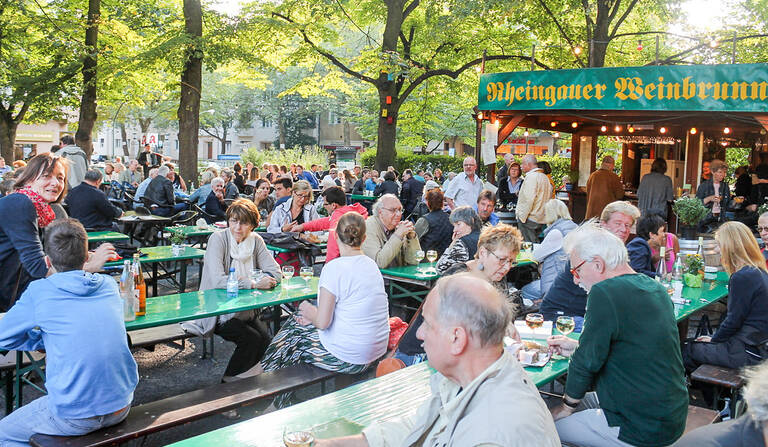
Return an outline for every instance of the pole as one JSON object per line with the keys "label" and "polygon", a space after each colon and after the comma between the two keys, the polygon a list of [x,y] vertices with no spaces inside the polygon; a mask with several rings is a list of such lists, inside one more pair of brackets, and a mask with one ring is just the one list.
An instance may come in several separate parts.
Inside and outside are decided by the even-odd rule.
{"label": "pole", "polygon": [[659,54],[660,40],[659,42],[660,36],[658,35],[656,35],[655,42],[655,65],[659,65]]}
{"label": "pole", "polygon": [[736,62],[736,43],[737,41],[736,37],[736,33],[734,32],[732,40],[732,62],[730,63],[735,64]]}
{"label": "pole", "polygon": [[487,54],[487,50],[484,50],[482,58],[481,69],[481,73],[485,73],[485,66]]}
{"label": "pole", "polygon": [[473,152],[473,158],[478,161],[480,157],[480,149],[482,142],[482,138],[481,134],[482,130],[482,120],[478,119],[476,114],[475,116],[476,128],[475,148]]}
{"label": "pole", "polygon": [[535,71],[535,59],[536,43],[532,44],[531,55],[531,71]]}
{"label": "pole", "polygon": [[112,136],[111,147],[111,156],[113,160],[115,156],[115,141],[114,137],[115,133],[116,118],[123,105],[124,105],[126,101],[124,101],[126,100],[122,101],[115,113],[113,117],[112,124],[111,132]]}

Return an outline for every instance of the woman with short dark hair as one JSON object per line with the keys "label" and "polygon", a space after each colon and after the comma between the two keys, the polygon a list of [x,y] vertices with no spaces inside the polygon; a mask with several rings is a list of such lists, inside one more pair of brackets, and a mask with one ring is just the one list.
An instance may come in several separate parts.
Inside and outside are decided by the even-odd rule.
{"label": "woman with short dark hair", "polygon": [[425,197],[426,202],[429,212],[418,219],[415,225],[415,230],[419,238],[420,246],[425,252],[429,250],[435,250],[441,257],[450,244],[453,228],[450,221],[449,215],[443,210],[444,206],[444,193],[438,188],[434,188],[426,192]]}
{"label": "woman with short dark hair", "polygon": [[649,242],[653,242],[657,246],[666,243],[666,233],[665,231],[666,223],[658,214],[652,214],[647,216],[643,216],[638,220],[636,228],[637,236],[627,244],[627,249],[630,261],[630,266],[638,273],[643,273],[653,278],[657,275],[656,274],[652,258],[652,252]]}
{"label": "woman with short dark hair", "polygon": [[[251,200],[241,198],[234,201],[227,209],[226,214],[228,228],[214,232],[209,238],[204,258],[199,290],[226,289],[231,267],[235,269],[240,289],[272,289],[280,279],[280,268],[261,237],[253,231],[258,225],[260,218],[258,210]],[[235,343],[236,347],[224,373],[223,381],[231,381],[245,376],[235,377],[255,366],[262,357],[270,339],[266,326],[259,320],[257,311],[245,311],[183,323],[182,328],[199,336],[205,336],[213,332],[225,339]],[[255,279],[251,277],[252,269],[260,269],[264,274],[261,278]]]}

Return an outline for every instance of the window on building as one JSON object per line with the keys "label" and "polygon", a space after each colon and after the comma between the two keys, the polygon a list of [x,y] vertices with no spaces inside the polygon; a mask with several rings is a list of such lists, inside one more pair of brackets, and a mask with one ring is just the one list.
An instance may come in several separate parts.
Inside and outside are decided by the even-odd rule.
{"label": "window on building", "polygon": [[225,142],[225,149],[223,153],[231,153],[232,149],[232,142],[228,140],[228,141]]}
{"label": "window on building", "polygon": [[342,123],[342,119],[341,115],[335,112],[331,111],[329,113],[329,124],[340,124]]}
{"label": "window on building", "polygon": [[264,117],[262,117],[261,120],[261,127],[266,128],[273,127],[272,122],[272,121]]}

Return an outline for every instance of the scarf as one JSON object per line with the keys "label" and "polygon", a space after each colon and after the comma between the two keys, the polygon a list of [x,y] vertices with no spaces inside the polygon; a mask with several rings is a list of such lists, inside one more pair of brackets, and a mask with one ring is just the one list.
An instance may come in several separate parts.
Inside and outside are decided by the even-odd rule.
{"label": "scarf", "polygon": [[16,192],[26,196],[31,200],[35,208],[37,216],[37,224],[39,228],[44,228],[52,222],[55,218],[55,214],[50,204],[43,199],[38,193],[27,187],[16,190]]}
{"label": "scarf", "polygon": [[230,267],[235,267],[237,278],[250,278],[253,265],[253,255],[255,244],[255,235],[251,232],[242,242],[237,243],[234,237],[230,231],[226,229],[229,247],[229,254],[232,260]]}

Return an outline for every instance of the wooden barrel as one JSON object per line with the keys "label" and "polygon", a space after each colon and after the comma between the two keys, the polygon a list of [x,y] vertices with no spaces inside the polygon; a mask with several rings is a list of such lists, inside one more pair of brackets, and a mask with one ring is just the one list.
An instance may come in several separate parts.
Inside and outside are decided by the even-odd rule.
{"label": "wooden barrel", "polygon": [[516,214],[513,210],[512,212],[506,211],[496,211],[497,216],[498,216],[501,223],[509,224],[512,225],[516,225],[517,221],[515,215]]}
{"label": "wooden barrel", "polygon": [[[721,263],[721,258],[719,246],[713,238],[703,238],[704,261],[706,266],[717,267],[721,272],[723,269]],[[679,239],[680,255],[683,256],[686,254],[695,254],[698,250],[698,240],[683,239]]]}

